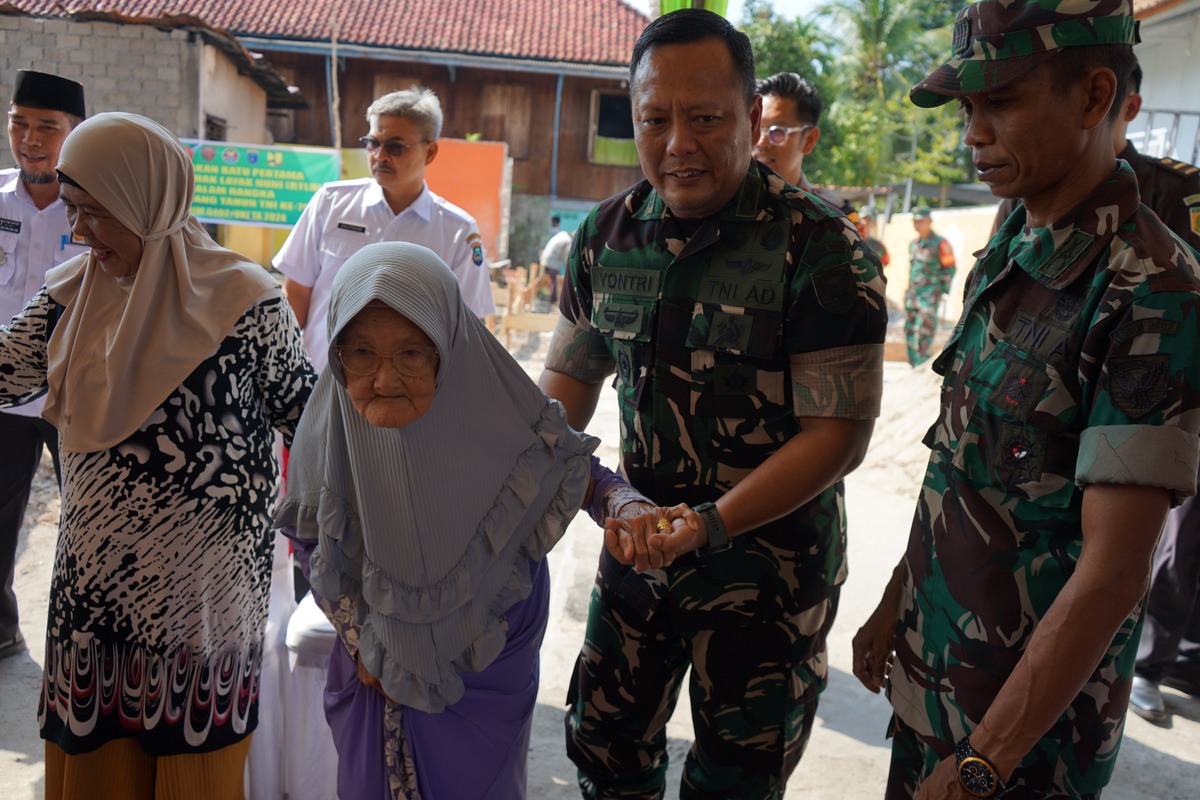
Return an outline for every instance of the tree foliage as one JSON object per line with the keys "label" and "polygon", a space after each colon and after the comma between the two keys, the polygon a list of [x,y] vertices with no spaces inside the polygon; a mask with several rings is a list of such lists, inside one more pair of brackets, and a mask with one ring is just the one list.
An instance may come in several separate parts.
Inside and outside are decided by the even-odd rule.
{"label": "tree foliage", "polygon": [[748,0],[741,27],[753,43],[759,77],[782,71],[796,71],[816,84],[826,105],[819,146],[805,161],[805,172],[813,182],[836,185],[876,186],[912,180],[933,183],[957,183],[968,179],[956,103],[932,110],[920,109],[908,102],[908,89],[949,54],[951,22],[968,0],[830,0],[807,20],[781,18],[769,0]]}

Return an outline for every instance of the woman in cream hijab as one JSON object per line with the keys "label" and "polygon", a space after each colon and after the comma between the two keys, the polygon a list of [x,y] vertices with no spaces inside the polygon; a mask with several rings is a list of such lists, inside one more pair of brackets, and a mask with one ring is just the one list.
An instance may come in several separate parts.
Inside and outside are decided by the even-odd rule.
{"label": "woman in cream hijab", "polygon": [[58,169],[71,229],[91,250],[48,273],[46,285],[7,328],[0,328],[0,404],[17,404],[48,392],[44,416],[60,429],[63,478],[60,530],[51,589],[39,721],[46,748],[46,797],[140,798],[240,797],[248,739],[257,722],[257,697],[271,558],[267,511],[275,490],[274,430],[290,437],[315,380],[292,315],[276,284],[261,268],[213,242],[189,212],[194,187],[190,153],[166,129],[146,118],[128,114],[99,114],[76,127],[63,144]]}
{"label": "woman in cream hijab", "polygon": [[329,316],[330,356],[298,431],[289,466],[289,488],[275,519],[301,546],[316,544],[310,573],[314,592],[339,633],[326,689],[326,709],[339,754],[338,791],[342,798],[450,800],[524,797],[526,757],[538,682],[538,652],[548,617],[548,571],[544,557],[579,509],[588,483],[589,455],[599,441],[569,429],[561,404],[547,398],[463,302],[453,273],[431,250],[411,244],[387,243],[366,246],[347,262],[334,281]]}

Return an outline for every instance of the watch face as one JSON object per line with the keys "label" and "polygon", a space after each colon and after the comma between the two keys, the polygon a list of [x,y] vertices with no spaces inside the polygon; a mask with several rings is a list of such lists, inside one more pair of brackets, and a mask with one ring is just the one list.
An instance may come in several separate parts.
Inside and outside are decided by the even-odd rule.
{"label": "watch face", "polygon": [[959,779],[964,788],[971,794],[978,797],[990,797],[997,789],[997,777],[988,763],[978,757],[969,757],[962,760],[958,767],[958,773]]}

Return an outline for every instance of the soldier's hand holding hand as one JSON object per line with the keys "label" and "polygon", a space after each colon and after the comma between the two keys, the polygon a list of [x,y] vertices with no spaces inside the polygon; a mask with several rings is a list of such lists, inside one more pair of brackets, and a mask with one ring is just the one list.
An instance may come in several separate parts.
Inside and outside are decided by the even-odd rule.
{"label": "soldier's hand holding hand", "polygon": [[649,539],[649,548],[662,554],[665,566],[669,566],[677,556],[702,548],[708,544],[705,528],[698,514],[686,504],[680,504],[673,507],[660,509],[664,523],[658,523],[656,532]]}
{"label": "soldier's hand holding hand", "polygon": [[697,515],[685,504],[669,507],[662,507],[628,504],[622,510],[620,518],[607,517],[605,524],[605,543],[609,551],[620,563],[633,566],[638,572],[669,566],[678,555],[696,549],[705,543],[698,541],[703,529]]}
{"label": "soldier's hand holding hand", "polygon": [[621,508],[619,518],[607,517],[605,521],[604,534],[606,548],[617,561],[626,565],[631,565],[639,572],[663,567],[663,561],[661,553],[651,551],[648,544],[648,537],[655,532],[658,520],[662,516],[658,507],[649,504],[637,503],[629,503]]}

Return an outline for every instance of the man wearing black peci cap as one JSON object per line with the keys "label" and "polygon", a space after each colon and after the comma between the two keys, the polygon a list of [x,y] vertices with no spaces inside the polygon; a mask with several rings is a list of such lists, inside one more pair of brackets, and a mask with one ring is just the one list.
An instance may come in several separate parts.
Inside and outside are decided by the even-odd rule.
{"label": "man wearing black peci cap", "polygon": [[[47,270],[87,250],[86,245],[73,239],[59,192],[56,169],[60,147],[70,131],[85,117],[84,90],[79,83],[59,76],[28,70],[18,70],[8,115],[9,142],[17,167],[0,171],[0,324],[7,324],[42,287]],[[4,443],[5,455],[0,464],[0,658],[21,652],[26,647],[18,626],[18,612],[13,584],[18,536],[44,445],[50,451],[58,472],[58,442],[56,429],[40,417],[42,402],[40,398],[22,406],[0,411],[0,442]]]}

